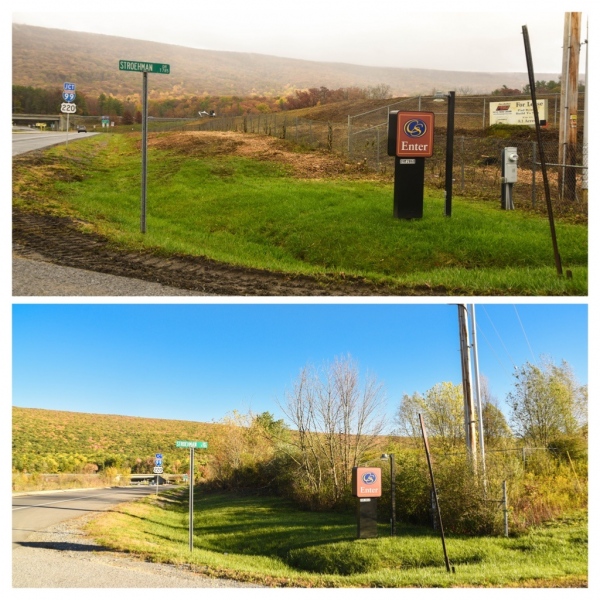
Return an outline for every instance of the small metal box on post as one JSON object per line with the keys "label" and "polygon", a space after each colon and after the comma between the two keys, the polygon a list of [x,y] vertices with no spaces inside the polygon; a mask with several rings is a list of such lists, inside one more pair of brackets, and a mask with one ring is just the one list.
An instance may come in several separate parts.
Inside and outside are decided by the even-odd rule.
{"label": "small metal box on post", "polygon": [[377,537],[377,500],[381,495],[382,488],[381,483],[381,468],[365,467],[354,467],[352,471],[352,493],[357,499],[357,538],[362,539]]}
{"label": "small metal box on post", "polygon": [[501,207],[505,210],[514,210],[513,195],[513,186],[517,181],[517,165],[518,159],[517,148],[513,147],[507,147],[502,150],[501,157],[502,170],[501,173]]}
{"label": "small metal box on post", "polygon": [[391,111],[389,115],[388,128],[388,156],[395,156],[394,201],[394,217],[402,219],[423,218],[424,169],[424,159],[433,155],[434,122],[434,116],[433,112],[415,111]]}

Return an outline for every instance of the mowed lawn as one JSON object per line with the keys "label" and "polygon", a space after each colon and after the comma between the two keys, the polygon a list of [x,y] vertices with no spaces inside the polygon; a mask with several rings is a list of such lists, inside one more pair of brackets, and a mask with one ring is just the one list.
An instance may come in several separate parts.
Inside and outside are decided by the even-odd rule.
{"label": "mowed lawn", "polygon": [[195,494],[193,552],[189,550],[187,487],[147,498],[140,502],[123,505],[94,519],[88,526],[88,531],[99,543],[113,549],[137,555],[151,561],[187,565],[201,573],[278,587],[587,587],[587,515],[581,512],[514,537],[493,536],[475,537],[446,535],[446,543],[449,560],[454,571],[447,572],[440,535],[431,529],[399,523],[396,537],[389,536],[389,524],[380,524],[377,538],[357,540],[356,518],[352,513],[307,512],[296,509],[289,502],[271,497],[243,496],[232,494]]}
{"label": "mowed lawn", "polygon": [[393,184],[347,176],[305,179],[293,176],[290,165],[238,155],[188,156],[180,152],[149,149],[146,234],[140,234],[141,161],[139,139],[119,134],[81,140],[68,148],[54,148],[49,155],[69,175],[51,181],[53,205],[92,224],[93,228],[124,247],[153,249],[158,252],[200,255],[237,265],[298,274],[357,276],[418,293],[424,289],[440,289],[450,294],[483,295],[587,295],[587,226],[557,221],[556,228],[563,269],[572,271],[573,278],[558,277],[547,218],[518,211],[501,211],[499,202],[484,202],[454,197],[452,217],[445,217],[443,192],[425,190],[423,219],[406,221],[393,218]]}

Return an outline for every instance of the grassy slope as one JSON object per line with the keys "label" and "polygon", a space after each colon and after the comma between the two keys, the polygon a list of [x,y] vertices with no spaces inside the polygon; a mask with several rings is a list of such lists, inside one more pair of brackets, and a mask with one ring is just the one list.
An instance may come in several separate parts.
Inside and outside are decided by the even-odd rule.
{"label": "grassy slope", "polygon": [[356,523],[353,514],[310,513],[298,511],[285,502],[274,498],[241,497],[223,494],[211,495],[195,494],[194,553],[190,555],[188,548],[186,489],[121,507],[116,511],[104,514],[89,525],[89,533],[108,547],[136,554],[152,561],[186,564],[201,572],[274,586],[321,587],[585,587],[587,583],[587,517],[582,514],[530,531],[527,535],[511,538],[471,538],[450,536],[447,540],[449,558],[456,572],[447,574],[439,535],[431,530],[400,525],[397,538],[389,538],[387,526],[380,526],[378,539],[356,540]]}
{"label": "grassy slope", "polygon": [[[302,180],[291,177],[289,166],[237,156],[187,157],[160,149],[150,152],[148,188],[148,234],[139,234],[139,151],[133,138],[113,136],[109,139],[83,140],[77,144],[77,164],[64,163],[64,147],[52,151],[65,170],[78,171],[76,176],[55,184],[54,200],[62,209],[94,224],[95,228],[123,246],[154,248],[161,252],[197,254],[238,265],[298,273],[356,275],[376,281],[417,289],[442,287],[454,294],[582,295],[587,293],[587,227],[560,222],[556,225],[564,267],[573,270],[573,280],[557,278],[547,220],[515,211],[505,212],[495,205],[455,198],[451,220],[443,216],[443,200],[439,192],[426,194],[423,220],[407,221],[392,218],[392,184],[340,177],[317,180]],[[20,201],[17,182],[16,201]]]}

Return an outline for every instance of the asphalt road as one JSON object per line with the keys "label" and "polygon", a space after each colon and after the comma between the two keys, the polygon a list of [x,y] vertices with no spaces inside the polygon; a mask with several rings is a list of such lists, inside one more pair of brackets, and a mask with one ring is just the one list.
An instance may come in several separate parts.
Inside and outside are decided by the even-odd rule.
{"label": "asphalt road", "polygon": [[67,135],[67,132],[43,132],[24,128],[17,130],[13,130],[12,139],[12,156],[63,143],[71,143],[80,139],[98,134],[94,133],[79,133],[71,131]]}
{"label": "asphalt road", "polygon": [[12,501],[12,533],[13,549],[26,542],[29,536],[63,521],[80,516],[85,513],[103,511],[111,508],[120,503],[132,501],[156,492],[156,486],[134,486],[130,487],[109,488],[86,490],[72,490],[30,495],[14,495]]}
{"label": "asphalt road", "polygon": [[[262,586],[225,579],[210,578],[183,565],[171,565],[147,562],[120,552],[113,552],[99,545],[83,533],[82,525],[100,511],[108,510],[121,503],[134,500],[157,492],[155,486],[137,486],[131,487],[66,491],[13,496],[12,588],[89,588],[118,588],[130,597],[129,588],[257,588]],[[120,590],[115,589],[113,595]]]}

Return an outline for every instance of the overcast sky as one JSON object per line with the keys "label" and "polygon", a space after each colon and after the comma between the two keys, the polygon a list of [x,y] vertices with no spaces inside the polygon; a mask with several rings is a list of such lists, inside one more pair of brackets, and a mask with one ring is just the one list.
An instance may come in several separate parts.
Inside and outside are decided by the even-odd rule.
{"label": "overcast sky", "polygon": [[[588,1],[577,2],[577,6],[557,0],[503,2],[421,0],[413,3],[396,0],[299,0],[223,0],[197,3],[159,0],[130,0],[126,3],[110,0],[70,3],[22,0],[13,2],[12,22],[47,27],[113,35],[212,50],[247,52],[318,61],[351,63],[360,65],[486,72],[526,72],[522,27],[527,24],[536,73],[561,73],[565,10],[584,10],[581,42],[585,42]],[[483,6],[494,10],[481,12]]]}

